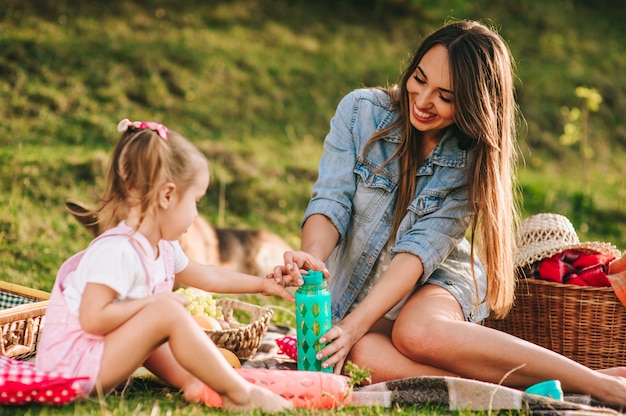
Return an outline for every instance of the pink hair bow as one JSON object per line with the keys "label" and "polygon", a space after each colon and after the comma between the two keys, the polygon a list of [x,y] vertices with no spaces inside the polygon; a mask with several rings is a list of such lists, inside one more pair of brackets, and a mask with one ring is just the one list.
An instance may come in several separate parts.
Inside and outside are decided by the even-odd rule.
{"label": "pink hair bow", "polygon": [[132,122],[127,119],[122,119],[118,124],[117,128],[118,132],[125,132],[130,127],[137,129],[143,129],[147,128],[152,130],[156,132],[162,139],[167,141],[168,137],[168,129],[164,125],[154,122],[142,122],[138,121]]}

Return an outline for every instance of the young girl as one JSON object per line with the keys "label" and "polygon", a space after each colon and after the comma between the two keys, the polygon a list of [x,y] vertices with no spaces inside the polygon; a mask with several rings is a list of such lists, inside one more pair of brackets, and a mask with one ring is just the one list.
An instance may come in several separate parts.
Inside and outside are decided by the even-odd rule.
{"label": "young girl", "polygon": [[[160,124],[124,120],[117,126],[122,135],[114,150],[108,173],[105,193],[95,213],[110,229],[94,240],[86,250],[74,256],[62,266],[57,276],[46,315],[46,323],[38,349],[36,364],[41,370],[60,371],[69,377],[87,376],[90,380],[84,384],[84,393],[108,392],[142,366],[183,392],[185,399],[191,402],[209,402],[215,390],[220,395],[225,410],[258,408],[270,412],[292,407],[291,403],[263,388],[251,384],[238,375],[185,308],[187,302],[183,296],[172,292],[174,282],[213,292],[232,293],[257,292],[293,300],[292,296],[281,286],[265,279],[191,261],[183,253],[177,241],[198,215],[196,204],[205,195],[209,182],[208,162],[190,142]],[[117,218],[124,218],[120,224],[110,224]]]}
{"label": "young girl", "polygon": [[445,375],[471,378],[523,388],[548,379],[559,379],[566,391],[589,394],[603,401],[626,405],[626,377],[626,367],[594,371],[551,351],[480,324],[490,312],[503,317],[513,305],[515,285],[513,263],[515,248],[513,233],[517,217],[514,194],[516,105],[514,100],[513,63],[506,43],[495,31],[477,22],[456,20],[438,29],[421,42],[396,87],[354,90],[340,102],[326,138],[318,178],[303,219],[301,251],[286,252],[283,263],[267,276],[285,284],[301,284],[300,268],[325,271],[333,299],[334,327],[321,337],[320,343],[331,341],[318,354],[325,364],[341,371],[345,359],[372,371],[372,382],[426,375]]}

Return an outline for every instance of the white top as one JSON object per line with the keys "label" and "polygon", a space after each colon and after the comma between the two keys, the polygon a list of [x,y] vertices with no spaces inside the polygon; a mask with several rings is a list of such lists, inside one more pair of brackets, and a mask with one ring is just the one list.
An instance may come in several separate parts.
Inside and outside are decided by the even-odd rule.
{"label": "white top", "polygon": [[[64,283],[64,296],[70,312],[77,317],[82,296],[87,283],[97,283],[105,285],[113,289],[118,295],[115,301],[122,301],[143,298],[150,295],[147,283],[147,278],[141,258],[137,250],[130,242],[128,236],[110,236],[94,242],[85,253],[76,270],[68,275]],[[159,254],[158,258],[154,259],[144,256],[145,264],[151,276],[151,280],[155,286],[164,281],[166,277],[163,256]],[[175,262],[174,272],[178,273],[187,267],[189,260],[182,250],[179,243],[171,241],[174,250]]]}

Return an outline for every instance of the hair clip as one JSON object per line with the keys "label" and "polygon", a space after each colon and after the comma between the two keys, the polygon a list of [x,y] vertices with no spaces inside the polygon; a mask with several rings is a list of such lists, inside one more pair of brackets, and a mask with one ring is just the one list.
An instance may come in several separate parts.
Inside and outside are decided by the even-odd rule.
{"label": "hair clip", "polygon": [[123,132],[127,131],[131,127],[137,129],[143,129],[147,128],[152,130],[156,132],[163,140],[167,141],[168,137],[168,129],[164,125],[154,122],[142,122],[138,121],[132,122],[127,119],[122,119],[118,124],[117,128],[118,132]]}

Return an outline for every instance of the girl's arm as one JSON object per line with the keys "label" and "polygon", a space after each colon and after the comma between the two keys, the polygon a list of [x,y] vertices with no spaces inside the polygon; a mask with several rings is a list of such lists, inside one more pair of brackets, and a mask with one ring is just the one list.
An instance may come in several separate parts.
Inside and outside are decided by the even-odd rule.
{"label": "girl's arm", "polygon": [[294,301],[293,295],[280,285],[274,281],[260,277],[234,271],[220,266],[212,265],[205,265],[197,262],[190,259],[188,266],[176,275],[176,281],[184,285],[194,287],[208,292],[221,293],[260,293],[266,296],[272,295],[279,296],[288,301]]}
{"label": "girl's arm", "polygon": [[120,302],[113,302],[117,296],[117,292],[111,288],[105,285],[96,283],[87,283],[81,301],[79,309],[79,320],[82,327],[86,332],[97,335],[105,335],[119,327],[149,303],[162,296],[169,296],[185,306],[188,302],[183,296],[168,292],[158,294],[139,299]]}

